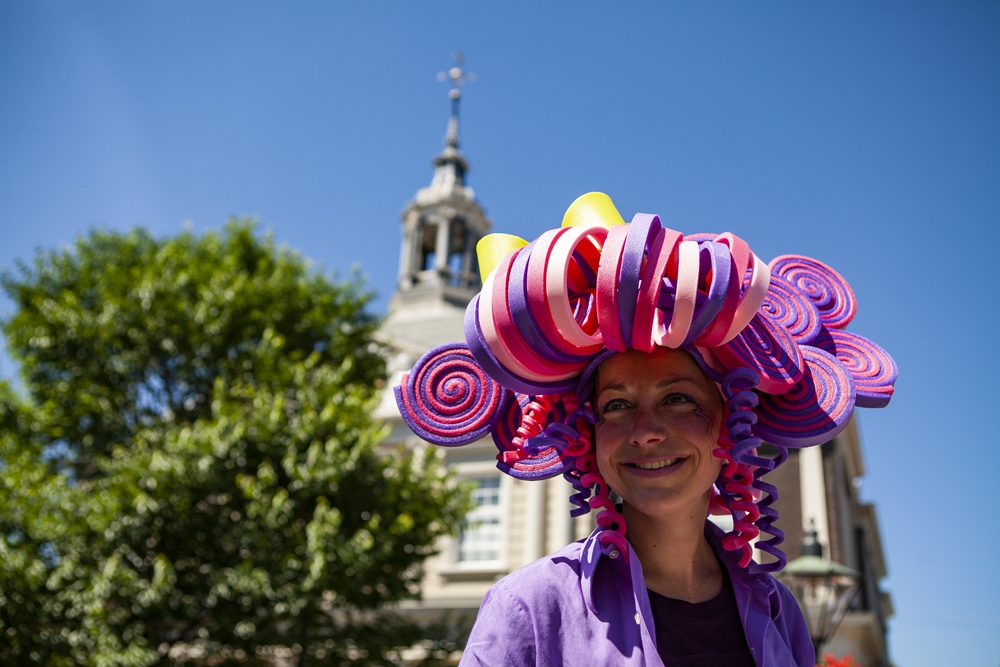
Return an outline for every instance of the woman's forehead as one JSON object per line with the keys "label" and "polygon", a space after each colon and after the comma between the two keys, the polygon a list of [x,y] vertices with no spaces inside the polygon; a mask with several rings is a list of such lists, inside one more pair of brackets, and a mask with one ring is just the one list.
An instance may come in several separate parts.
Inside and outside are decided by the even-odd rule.
{"label": "woman's forehead", "polygon": [[652,352],[644,352],[632,349],[609,357],[599,367],[597,373],[597,392],[611,385],[659,384],[665,380],[688,380],[701,384],[711,384],[695,361],[687,352],[676,349],[658,347]]}

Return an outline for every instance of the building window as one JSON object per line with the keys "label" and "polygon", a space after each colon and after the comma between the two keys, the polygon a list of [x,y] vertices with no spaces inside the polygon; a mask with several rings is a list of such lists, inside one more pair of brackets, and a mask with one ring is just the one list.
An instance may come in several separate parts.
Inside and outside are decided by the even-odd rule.
{"label": "building window", "polygon": [[454,253],[448,257],[449,279],[449,283],[455,286],[460,286],[463,275],[463,271],[464,255],[461,253]]}
{"label": "building window", "polygon": [[495,562],[500,560],[502,533],[500,495],[500,478],[496,476],[475,479],[477,486],[472,495],[475,508],[467,515],[458,539],[458,562],[463,563]]}
{"label": "building window", "polygon": [[423,228],[421,236],[420,253],[420,270],[431,270],[435,268],[436,260],[437,225],[429,224]]}

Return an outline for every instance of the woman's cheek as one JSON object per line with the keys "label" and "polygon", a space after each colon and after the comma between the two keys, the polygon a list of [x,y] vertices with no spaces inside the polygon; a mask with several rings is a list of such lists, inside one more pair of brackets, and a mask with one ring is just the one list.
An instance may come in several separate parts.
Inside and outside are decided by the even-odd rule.
{"label": "woman's cheek", "polygon": [[611,463],[611,459],[614,452],[614,446],[615,438],[613,434],[615,430],[613,426],[607,423],[599,423],[595,426],[595,447],[594,449],[599,473],[607,480],[614,475],[613,465]]}

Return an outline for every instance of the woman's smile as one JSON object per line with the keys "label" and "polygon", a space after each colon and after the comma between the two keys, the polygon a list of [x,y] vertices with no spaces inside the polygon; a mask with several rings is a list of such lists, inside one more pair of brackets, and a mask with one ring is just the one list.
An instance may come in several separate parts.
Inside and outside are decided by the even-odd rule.
{"label": "woman's smile", "polygon": [[668,474],[675,471],[686,461],[687,457],[673,457],[654,460],[629,462],[624,462],[624,466],[630,469],[640,476],[658,476],[664,474]]}

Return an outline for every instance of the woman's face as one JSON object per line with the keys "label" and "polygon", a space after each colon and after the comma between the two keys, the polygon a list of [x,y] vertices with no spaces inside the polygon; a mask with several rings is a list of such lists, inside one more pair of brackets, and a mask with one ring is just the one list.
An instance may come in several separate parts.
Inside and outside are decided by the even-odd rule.
{"label": "woman's face", "polygon": [[610,357],[599,368],[594,407],[598,415],[596,427],[596,454],[600,471],[606,481],[623,499],[627,507],[652,517],[662,517],[678,511],[705,511],[711,489],[723,462],[711,454],[716,447],[723,413],[722,399],[715,385],[705,376],[691,356],[680,350],[658,347],[651,353],[630,350]]}

